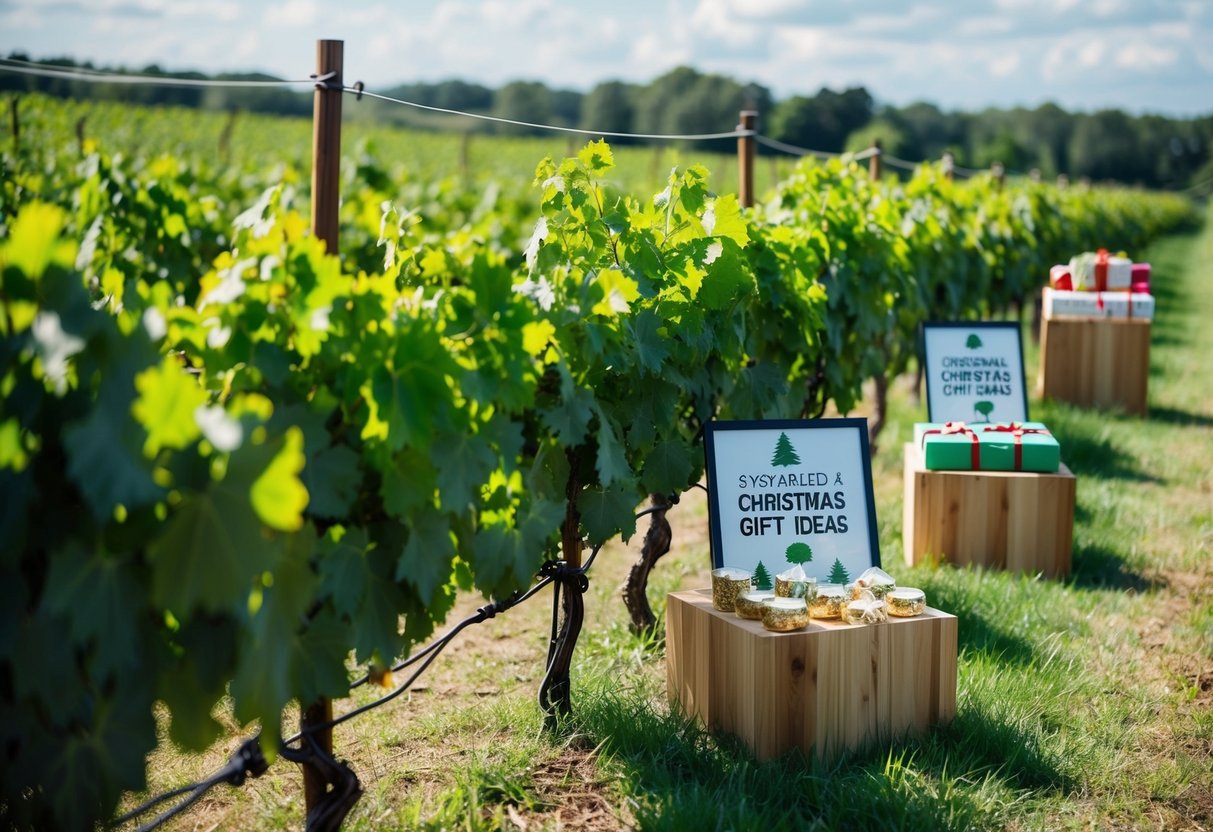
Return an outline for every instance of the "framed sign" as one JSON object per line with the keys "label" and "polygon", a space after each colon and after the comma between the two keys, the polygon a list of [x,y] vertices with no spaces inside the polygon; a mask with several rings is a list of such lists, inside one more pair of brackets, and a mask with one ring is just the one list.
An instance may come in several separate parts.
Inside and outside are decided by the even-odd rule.
{"label": "framed sign", "polygon": [[709,489],[711,551],[714,568],[726,566],[750,570],[761,583],[798,564],[820,583],[847,583],[867,568],[881,564],[874,504],[867,419],[856,418],[808,420],[709,421],[704,428]]}
{"label": "framed sign", "polygon": [[1020,327],[1017,322],[927,322],[922,327],[923,358],[926,383],[929,422],[963,421],[970,422],[1029,421]]}

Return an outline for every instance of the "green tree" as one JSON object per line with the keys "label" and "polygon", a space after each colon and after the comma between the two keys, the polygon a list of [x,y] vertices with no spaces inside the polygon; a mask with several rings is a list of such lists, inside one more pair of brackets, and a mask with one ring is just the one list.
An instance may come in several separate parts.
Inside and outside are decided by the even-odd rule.
{"label": "green tree", "polygon": [[[549,123],[553,120],[552,93],[543,83],[535,82],[516,81],[507,84],[495,93],[492,111],[492,115],[502,118],[535,123]],[[494,127],[497,132],[516,135],[521,134],[543,132],[537,129],[507,124],[498,124]]]}
{"label": "green tree", "polygon": [[781,466],[785,467],[801,464],[801,460],[795,450],[786,434],[781,432],[771,463],[774,466]]}
{"label": "green tree", "polygon": [[806,543],[798,541],[788,546],[785,553],[787,562],[794,564],[803,564],[812,561],[812,551],[810,546]]}
{"label": "green tree", "polygon": [[[610,132],[632,132],[635,115],[635,104],[636,88],[621,81],[609,81],[596,85],[585,98],[582,108],[582,128]],[[612,139],[613,143],[624,143],[619,139]]]}
{"label": "green tree", "polygon": [[986,422],[990,422],[990,415],[995,408],[994,403],[990,401],[983,400],[975,403],[974,408],[975,412],[984,416]]}
{"label": "green tree", "polygon": [[793,96],[776,105],[770,119],[770,133],[776,139],[805,147],[833,152],[841,151],[848,136],[868,123],[872,116],[873,102],[869,93],[862,86],[839,93],[823,88],[814,97]]}
{"label": "green tree", "polygon": [[904,131],[889,120],[878,118],[871,121],[861,128],[850,133],[845,144],[845,152],[858,152],[871,148],[878,138],[881,142],[883,151],[892,156],[904,158],[912,155],[908,149],[910,145]]}
{"label": "green tree", "polygon": [[850,579],[849,574],[837,557],[832,566],[828,576],[829,582],[841,584],[847,583]]}
{"label": "green tree", "polygon": [[982,341],[976,333],[972,333],[967,338],[965,346],[970,349],[976,349],[982,347],[983,345]]}
{"label": "green tree", "polygon": [[755,569],[753,577],[755,588],[759,590],[771,590],[773,587],[773,580],[765,564],[760,560]]}

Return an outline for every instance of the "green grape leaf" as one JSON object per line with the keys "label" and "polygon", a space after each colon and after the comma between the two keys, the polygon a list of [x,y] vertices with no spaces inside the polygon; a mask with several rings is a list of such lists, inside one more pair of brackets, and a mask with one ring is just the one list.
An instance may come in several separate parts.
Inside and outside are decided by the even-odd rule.
{"label": "green grape leaf", "polygon": [[526,478],[526,486],[535,497],[559,501],[564,499],[565,491],[570,471],[568,459],[562,447],[551,443],[545,443],[539,447]]}
{"label": "green grape leaf", "polygon": [[428,606],[433,600],[438,589],[450,581],[455,551],[449,522],[445,515],[432,512],[423,513],[412,521],[409,528],[409,538],[396,565],[395,579],[406,581],[414,587],[421,602]]}
{"label": "green grape leaf", "polygon": [[443,508],[453,512],[463,511],[475,498],[480,489],[498,463],[493,450],[483,438],[469,433],[446,433],[435,439],[431,451],[430,458],[437,472],[437,483]]}
{"label": "green grape leaf", "polygon": [[157,360],[156,353],[147,340],[142,338],[120,339],[111,336],[97,351],[91,348],[80,356],[81,362],[95,361],[100,382],[92,412],[81,421],[71,423],[63,430],[64,444],[68,453],[68,475],[84,495],[96,519],[103,522],[111,518],[117,504],[132,509],[153,503],[162,497],[162,490],[152,479],[151,466],[141,450],[147,435],[131,416],[131,407],[135,392],[134,377]]}
{"label": "green grape leaf", "polygon": [[526,558],[520,531],[503,525],[487,525],[480,528],[474,536],[472,550],[472,563],[476,584],[482,591],[497,597],[504,597],[523,583],[515,578],[518,563]]}
{"label": "green grape leaf", "polygon": [[169,734],[172,741],[186,751],[202,752],[223,734],[223,725],[210,715],[218,696],[200,686],[190,673],[181,673],[162,681],[160,685],[160,697],[168,708],[171,715]]}
{"label": "green grape leaf", "polygon": [[299,648],[297,637],[313,595],[316,579],[308,564],[312,545],[310,536],[298,535],[279,548],[280,556],[273,565],[271,585],[262,587],[260,608],[252,612],[248,627],[251,638],[245,637],[239,643],[236,670],[231,686],[235,716],[242,721],[260,720],[263,741],[269,750],[277,747],[282,708],[296,694],[294,669]]}
{"label": "green grape leaf", "polygon": [[706,232],[712,236],[729,238],[744,248],[749,242],[748,226],[742,214],[736,195],[731,193],[715,197],[705,212],[702,221]]}
{"label": "green grape leaf", "polygon": [[358,494],[362,473],[359,468],[360,457],[346,445],[335,445],[310,454],[302,475],[302,482],[310,498],[308,508],[310,514],[327,518],[342,518],[348,514]]}
{"label": "green grape leaf", "polygon": [[680,438],[671,438],[659,442],[646,458],[640,480],[648,493],[672,494],[679,493],[686,489],[693,467],[692,455],[689,446]]}
{"label": "green grape leaf", "polygon": [[578,511],[591,543],[601,543],[620,533],[626,543],[635,532],[636,527],[635,508],[639,501],[639,496],[630,489],[619,487],[592,488],[582,492],[577,501]]}
{"label": "green grape leaf", "polygon": [[117,557],[96,553],[90,557],[76,544],[52,554],[43,601],[48,611],[62,616],[69,622],[71,638],[78,647],[93,646],[96,651],[96,672],[102,676],[137,667],[140,663],[137,617],[141,614],[135,601],[145,596],[131,563]]}
{"label": "green grape leaf", "polygon": [[432,366],[420,361],[413,361],[400,370],[393,371],[385,367],[377,367],[372,375],[371,389],[378,419],[387,424],[387,445],[396,452],[407,445],[426,446],[431,434],[435,417],[449,408],[451,393],[441,372]]}
{"label": "green grape leaf", "polygon": [[614,423],[602,410],[598,410],[599,419],[598,448],[596,467],[602,484],[608,486],[615,482],[631,480],[632,473]]}
{"label": "green grape leaf", "polygon": [[590,142],[578,152],[577,157],[591,175],[599,175],[605,173],[614,167],[613,155],[609,146],[605,140],[599,140]]}
{"label": "green grape leaf", "polygon": [[382,545],[371,550],[366,557],[367,565],[365,591],[361,608],[353,622],[354,634],[353,644],[359,662],[369,661],[376,654],[386,658],[396,656],[401,646],[399,614],[406,604],[406,594],[390,578],[394,571],[396,557]]}
{"label": "green grape leaf", "polygon": [[366,557],[372,545],[364,528],[356,527],[348,529],[333,526],[319,543],[320,554],[318,566],[321,582],[321,598],[330,598],[336,611],[343,616],[355,617],[364,597],[369,578]]}
{"label": "green grape leaf", "polygon": [[323,608],[308,622],[306,630],[295,637],[293,680],[295,694],[301,702],[310,702],[322,696],[336,698],[348,695],[350,682],[346,662],[349,652],[350,637],[349,628],[338,619],[331,609]]}
{"label": "green grape leaf", "polygon": [[[45,778],[39,785],[52,797],[57,829],[92,829],[96,818],[113,811],[122,790],[142,790],[146,786],[145,758],[156,746],[155,724],[151,714],[152,699],[134,684],[129,684],[115,692],[112,698],[98,699],[92,708],[88,723],[67,734],[46,749]],[[109,773],[107,777],[98,776],[99,772]]]}
{"label": "green grape leaf", "polygon": [[736,300],[753,292],[755,285],[754,280],[743,258],[735,247],[726,241],[722,248],[722,253],[711,263],[698,293],[697,300],[704,308],[711,310],[721,310]]}
{"label": "green grape leaf", "polygon": [[68,452],[68,473],[84,495],[98,520],[107,520],[112,514],[116,504],[131,508],[152,503],[162,496],[162,489],[152,480],[150,467],[141,450],[134,422],[122,415],[116,415],[109,403],[98,400],[96,409],[85,419],[64,429],[64,443]]}
{"label": "green grape leaf", "polygon": [[579,387],[575,387],[570,380],[567,385],[562,384],[561,396],[552,406],[540,408],[540,414],[544,424],[563,445],[572,446],[579,444],[585,437],[593,411],[594,398],[591,392]]}
{"label": "green grape leaf", "polygon": [[53,261],[65,266],[71,264],[71,249],[64,250],[64,244],[59,242],[59,235],[67,220],[65,212],[59,207],[35,201],[22,207],[8,229],[7,242],[0,250],[0,270],[9,263],[30,278],[39,278]]}
{"label": "green grape leaf", "polygon": [[164,701],[172,714],[170,737],[189,751],[202,751],[221,734],[222,725],[211,716],[214,705],[225,695],[234,667],[238,637],[236,622],[229,616],[203,616],[195,615],[183,622],[175,638],[181,649],[177,663],[163,669],[157,681],[156,697]]}
{"label": "green grape leaf", "polygon": [[[277,460],[288,444],[285,436],[259,445],[246,444],[232,454],[225,477],[201,491],[184,493],[180,504],[175,508],[162,535],[149,546],[153,573],[152,596],[156,603],[182,615],[198,607],[219,611],[241,601],[247,594],[253,577],[273,567],[278,546],[265,529],[252,501],[253,487],[275,463],[288,468],[296,464],[290,457],[301,456],[301,436],[296,428],[292,428],[294,451],[284,463]],[[290,474],[279,472],[281,478]]]}
{"label": "green grape leaf", "polygon": [[143,452],[153,458],[163,448],[179,449],[186,447],[201,435],[201,430],[195,419],[195,411],[207,403],[207,395],[196,379],[185,372],[177,360],[167,356],[159,366],[149,368],[135,376],[135,387],[139,394],[132,406],[132,414],[148,433]]}
{"label": "green grape leaf", "polygon": [[391,456],[383,472],[380,490],[385,509],[399,519],[407,518],[414,510],[433,500],[437,484],[437,472],[427,458],[417,449],[408,448]]}
{"label": "green grape leaf", "polygon": [[665,362],[669,356],[668,337],[660,332],[663,320],[647,308],[634,315],[629,325],[636,350],[642,366],[654,375],[659,375]]}
{"label": "green grape leaf", "polygon": [[299,427],[288,428],[283,439],[274,441],[280,448],[263,472],[257,476],[250,489],[250,501],[259,518],[269,527],[281,531],[296,531],[303,526],[303,511],[308,503],[308,493],[298,475],[304,469],[303,435]]}

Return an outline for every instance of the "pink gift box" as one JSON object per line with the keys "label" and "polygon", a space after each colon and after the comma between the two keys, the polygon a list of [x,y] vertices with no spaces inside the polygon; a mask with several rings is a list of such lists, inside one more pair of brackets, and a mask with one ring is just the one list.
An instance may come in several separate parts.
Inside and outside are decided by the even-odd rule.
{"label": "pink gift box", "polygon": [[1137,293],[1137,292],[1148,293],[1149,289],[1151,267],[1149,263],[1134,263],[1131,268],[1131,291]]}

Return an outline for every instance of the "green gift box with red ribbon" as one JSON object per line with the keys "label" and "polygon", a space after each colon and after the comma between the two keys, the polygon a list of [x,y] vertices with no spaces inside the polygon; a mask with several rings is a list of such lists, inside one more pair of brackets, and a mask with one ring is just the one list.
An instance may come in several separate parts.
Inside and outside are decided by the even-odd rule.
{"label": "green gift box with red ribbon", "polygon": [[923,450],[926,470],[1023,471],[1050,473],[1059,471],[1061,447],[1043,423],[1035,422],[999,422],[983,423],[948,422],[944,423],[916,423],[914,443]]}

